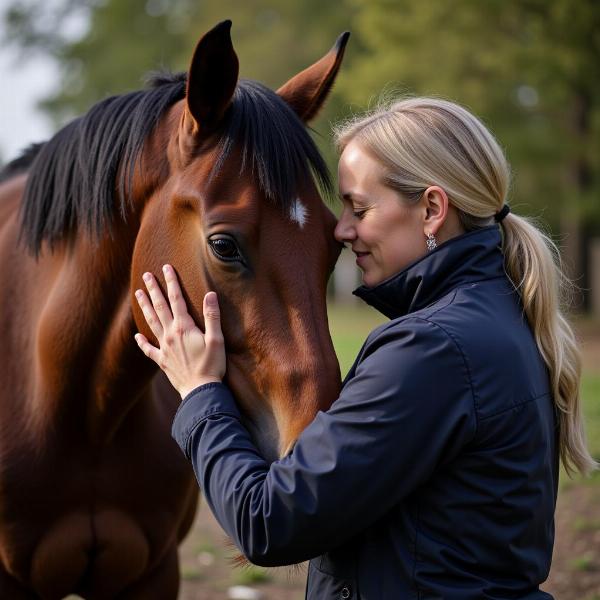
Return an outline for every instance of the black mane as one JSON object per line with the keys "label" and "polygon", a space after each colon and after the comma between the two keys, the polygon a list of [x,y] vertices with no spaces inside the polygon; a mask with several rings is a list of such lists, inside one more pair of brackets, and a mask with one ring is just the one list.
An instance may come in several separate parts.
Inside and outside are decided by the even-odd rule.
{"label": "black mane", "polygon": [[[83,226],[96,238],[110,226],[116,209],[124,219],[128,212],[133,170],[144,144],[166,110],[185,96],[186,74],[158,74],[151,79],[149,89],[108,98],[94,105],[87,113],[68,124],[46,143],[35,148],[20,164],[32,162],[23,200],[21,227],[22,239],[36,256],[45,240],[51,247],[69,233]],[[289,106],[271,90],[254,81],[240,80],[224,124],[213,174],[222,166],[235,144],[240,146],[243,158],[241,168],[250,167],[260,187],[269,199],[288,210],[296,196],[299,184],[313,173],[324,192],[331,193],[331,182],[326,165],[304,125]],[[7,165],[7,169],[22,158]]]}

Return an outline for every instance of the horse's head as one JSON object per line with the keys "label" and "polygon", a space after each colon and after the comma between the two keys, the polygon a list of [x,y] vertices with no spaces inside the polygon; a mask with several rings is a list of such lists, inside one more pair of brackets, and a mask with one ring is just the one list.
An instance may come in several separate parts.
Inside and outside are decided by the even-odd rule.
{"label": "horse's head", "polygon": [[[332,236],[336,219],[322,201],[311,174],[328,185],[327,170],[305,126],[322,105],[338,72],[348,34],[343,34],[329,54],[282,86],[276,93],[253,81],[238,81],[238,61],[230,39],[230,22],[224,22],[206,34],[197,45],[188,74],[185,98],[172,106],[148,144],[156,155],[167,153],[168,165],[159,184],[148,192],[133,258],[131,290],[141,287],[143,271],[160,272],[161,265],[168,262],[177,270],[191,314],[202,324],[202,298],[208,290],[218,291],[228,358],[227,379],[247,419],[246,423],[263,454],[272,459],[286,452],[319,409],[326,409],[336,397],[340,387],[339,368],[328,329],[326,310],[326,284],[341,249]],[[153,339],[133,299],[136,322],[140,330]],[[155,172],[161,169],[156,158],[148,160]]]}

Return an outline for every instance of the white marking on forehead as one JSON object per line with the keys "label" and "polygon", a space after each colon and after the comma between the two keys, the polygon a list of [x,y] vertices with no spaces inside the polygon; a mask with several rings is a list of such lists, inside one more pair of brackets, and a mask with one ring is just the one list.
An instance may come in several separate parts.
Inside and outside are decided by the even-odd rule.
{"label": "white marking on forehead", "polygon": [[290,209],[290,219],[298,224],[301,229],[303,228],[306,223],[308,219],[308,209],[304,205],[299,198],[296,198]]}

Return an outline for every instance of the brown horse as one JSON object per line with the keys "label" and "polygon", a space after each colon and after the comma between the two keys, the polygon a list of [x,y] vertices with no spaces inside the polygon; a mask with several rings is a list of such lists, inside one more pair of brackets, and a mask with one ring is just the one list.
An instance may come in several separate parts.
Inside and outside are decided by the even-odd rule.
{"label": "brown horse", "polygon": [[177,547],[192,523],[198,490],[191,470],[170,436],[170,425],[180,398],[136,346],[133,336],[138,329],[151,337],[133,295],[145,271],[159,272],[162,263],[171,263],[177,271],[193,317],[201,324],[202,297],[211,288],[220,294],[228,356],[227,381],[240,400],[249,429],[262,452],[270,459],[285,453],[315,413],[331,404],[339,389],[339,369],[328,330],[325,303],[326,282],[340,251],[333,238],[334,216],[323,203],[312,174],[328,187],[327,170],[304,125],[321,107],[338,71],[347,37],[344,33],[327,55],[274,92],[255,82],[238,80],[238,62],[230,38],[229,20],[207,33],[198,43],[187,75],[155,78],[151,89],[106,99],[5,170],[0,192],[0,330],[2,334],[0,372],[0,599],[58,599],[75,592],[88,599],[174,599],[179,586]]}

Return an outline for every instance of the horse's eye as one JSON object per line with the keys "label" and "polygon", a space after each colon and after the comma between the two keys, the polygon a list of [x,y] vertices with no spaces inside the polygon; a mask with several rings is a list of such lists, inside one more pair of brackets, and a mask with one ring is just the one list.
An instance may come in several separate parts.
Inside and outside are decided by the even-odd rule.
{"label": "horse's eye", "polygon": [[226,237],[210,238],[209,243],[211,248],[216,257],[222,260],[229,261],[242,261],[242,257],[234,240]]}

